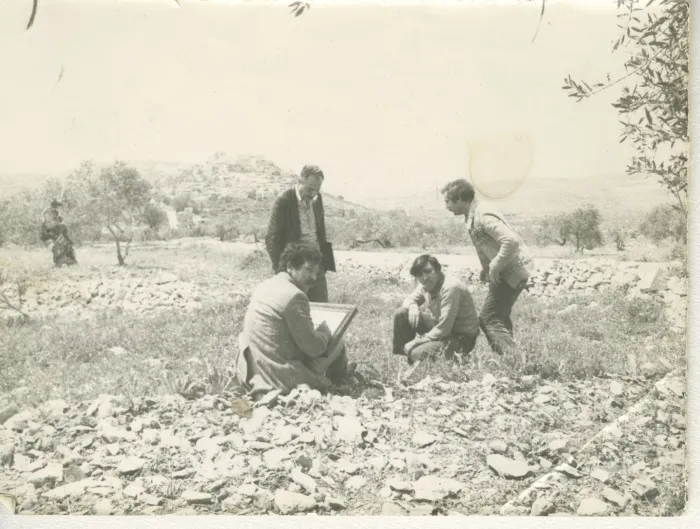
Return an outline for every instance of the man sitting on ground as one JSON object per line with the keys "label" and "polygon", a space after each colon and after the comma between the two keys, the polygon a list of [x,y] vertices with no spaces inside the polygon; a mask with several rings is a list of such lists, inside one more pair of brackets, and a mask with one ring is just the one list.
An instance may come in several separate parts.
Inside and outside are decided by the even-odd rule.
{"label": "man sitting on ground", "polygon": [[411,275],[418,279],[419,285],[404,301],[401,307],[394,315],[393,354],[407,355],[409,366],[419,362],[427,355],[443,352],[448,359],[454,359],[456,354],[461,358],[473,350],[480,331],[476,309],[471,295],[466,286],[459,280],[443,273],[440,264],[433,255],[421,255],[415,259],[410,271]]}
{"label": "man sitting on ground", "polygon": [[334,383],[341,383],[349,368],[344,346],[341,341],[329,352],[327,348],[332,333],[324,321],[317,328],[310,317],[310,305],[307,293],[310,287],[315,284],[322,256],[318,249],[304,244],[293,243],[287,246],[280,258],[280,272],[259,284],[254,291],[245,316],[243,330],[239,338],[239,352],[235,367],[239,384],[254,395],[277,389],[285,393],[302,384],[322,391],[326,390]]}

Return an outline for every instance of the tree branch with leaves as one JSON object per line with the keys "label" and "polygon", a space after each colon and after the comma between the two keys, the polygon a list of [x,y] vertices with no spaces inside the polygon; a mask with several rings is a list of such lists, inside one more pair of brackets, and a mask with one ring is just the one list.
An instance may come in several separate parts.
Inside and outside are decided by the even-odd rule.
{"label": "tree branch with leaves", "polygon": [[[622,87],[620,97],[612,104],[621,117],[622,132],[620,142],[631,141],[636,151],[626,170],[630,174],[654,175],[676,200],[675,206],[683,215],[687,215],[688,153],[689,9],[689,0],[649,0],[643,8],[640,0],[618,0],[618,8],[624,11],[618,15],[625,22],[619,26],[622,31],[612,50],[614,52],[623,47],[631,49],[631,57],[625,61],[626,74],[618,79],[595,83],[591,86],[587,82],[574,80],[570,75],[565,79],[563,89],[578,102],[625,82],[631,83]],[[653,6],[660,12],[649,12]]]}

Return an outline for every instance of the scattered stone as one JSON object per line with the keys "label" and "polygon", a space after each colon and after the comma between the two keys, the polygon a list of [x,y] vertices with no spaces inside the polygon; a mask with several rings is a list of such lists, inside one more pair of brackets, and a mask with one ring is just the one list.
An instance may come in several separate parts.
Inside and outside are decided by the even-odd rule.
{"label": "scattered stone", "polygon": [[188,505],[199,504],[208,504],[212,503],[213,499],[211,494],[202,492],[194,491],[186,491],[182,494],[181,498],[185,500]]}
{"label": "scattered stone", "polygon": [[365,431],[358,419],[354,417],[342,416],[336,416],[332,419],[336,428],[335,435],[338,440],[353,445],[361,443],[363,439],[362,436],[364,431]]}
{"label": "scattered stone", "polygon": [[13,465],[14,459],[15,450],[14,445],[8,443],[6,444],[0,445],[0,467],[5,466],[9,467]]}
{"label": "scattered stone", "polygon": [[108,516],[112,514],[114,510],[114,507],[111,500],[104,498],[95,503],[93,507],[94,514],[100,516]]}
{"label": "scattered stone", "polygon": [[128,497],[135,498],[142,494],[146,492],[146,490],[140,481],[135,481],[129,485],[123,490],[123,494]]}
{"label": "scattered stone", "polygon": [[533,502],[530,513],[531,516],[546,516],[554,512],[555,508],[552,502],[543,497],[539,497]]}
{"label": "scattered stone", "polygon": [[557,453],[561,453],[568,452],[568,441],[564,439],[556,439],[550,443],[549,448],[551,452]]}
{"label": "scattered stone", "polygon": [[146,460],[136,457],[128,457],[122,461],[119,465],[118,469],[118,473],[124,475],[130,475],[138,472],[143,469],[143,468],[147,462]]}
{"label": "scattered stone", "polygon": [[43,493],[42,496],[49,499],[62,500],[68,497],[75,496],[81,494],[89,487],[94,486],[98,486],[100,482],[93,479],[87,479],[75,482],[64,485],[58,487]]}
{"label": "scattered stone", "polygon": [[658,374],[658,369],[655,363],[650,362],[646,362],[639,367],[640,372],[646,377],[650,378]]}
{"label": "scattered stone", "polygon": [[487,465],[496,473],[508,479],[523,479],[532,475],[532,471],[525,462],[513,460],[501,455],[495,454],[487,456]]}
{"label": "scattered stone", "polygon": [[576,478],[580,478],[581,477],[581,473],[569,464],[563,464],[558,467],[557,468],[556,470],[570,477]]}
{"label": "scattered stone", "polygon": [[500,454],[504,454],[507,450],[507,445],[504,441],[496,440],[497,441],[493,441],[489,444],[489,448],[493,453]]}
{"label": "scattered stone", "polygon": [[378,472],[380,472],[385,468],[388,463],[388,461],[385,457],[381,456],[376,456],[369,459],[368,463],[372,468]]}
{"label": "scattered stone", "polygon": [[305,474],[299,469],[295,469],[292,473],[291,477],[293,481],[299,485],[309,493],[314,494],[317,488],[317,485],[313,478]]}
{"label": "scattered stone", "polygon": [[601,516],[606,514],[608,508],[607,504],[603,501],[596,498],[584,498],[581,502],[577,510],[577,514],[581,516]]}
{"label": "scattered stone", "polygon": [[412,483],[405,481],[403,481],[397,478],[392,478],[387,481],[387,486],[392,490],[397,492],[406,493],[411,493],[414,491],[414,487]]}
{"label": "scattered stone", "polygon": [[266,466],[271,469],[276,469],[280,467],[282,462],[290,458],[290,451],[276,448],[273,449],[266,451],[263,456],[263,459]]}
{"label": "scattered stone", "polygon": [[624,391],[623,385],[618,381],[614,379],[611,383],[610,388],[610,392],[612,395],[617,396],[623,395]]}
{"label": "scattered stone", "polygon": [[346,509],[348,504],[347,499],[340,495],[334,495],[327,498],[326,502],[329,507],[333,509],[340,510]]}
{"label": "scattered stone", "polygon": [[436,442],[439,439],[435,436],[423,431],[419,431],[414,434],[412,440],[413,444],[420,448],[428,446]]}
{"label": "scattered stone", "polygon": [[609,487],[607,487],[602,491],[602,495],[604,499],[618,506],[618,507],[625,508],[629,500],[629,499],[619,492]]}
{"label": "scattered stone", "polygon": [[465,485],[458,481],[448,478],[443,478],[433,475],[420,477],[413,485],[415,500],[438,501],[447,497],[458,493],[464,489]]}
{"label": "scattered stone", "polygon": [[51,463],[42,468],[34,472],[27,477],[27,481],[37,487],[40,487],[45,485],[52,486],[57,481],[61,481],[63,478],[63,466],[59,463]]}
{"label": "scattered stone", "polygon": [[637,474],[646,468],[646,464],[644,461],[640,461],[630,466],[630,472],[634,474]]}
{"label": "scattered stone", "polygon": [[360,490],[366,485],[367,481],[364,477],[360,476],[351,476],[345,483],[345,488],[352,490]]}
{"label": "scattered stone", "polygon": [[622,438],[623,434],[623,433],[619,426],[615,425],[612,425],[608,430],[608,432],[612,435],[617,438]]}
{"label": "scattered stone", "polygon": [[316,500],[312,497],[282,489],[278,489],[275,493],[274,498],[274,503],[281,514],[285,515],[300,512],[306,512],[315,509],[317,505]]}
{"label": "scattered stone", "polygon": [[604,483],[606,483],[609,479],[610,475],[609,474],[606,470],[602,469],[596,469],[589,475],[593,478]]}
{"label": "scattered stone", "polygon": [[19,409],[16,403],[12,402],[3,408],[0,412],[0,425],[4,424],[12,417],[19,413]]}
{"label": "scattered stone", "polygon": [[334,395],[330,401],[330,406],[332,415],[337,415],[351,417],[357,416],[357,407],[353,399],[347,396],[342,396]]}
{"label": "scattered stone", "polygon": [[351,463],[348,459],[340,458],[336,463],[337,468],[341,471],[351,475],[357,474],[360,470],[360,467],[354,463]]}
{"label": "scattered stone", "polygon": [[482,379],[482,386],[485,387],[489,387],[493,385],[496,381],[496,380],[495,376],[489,373],[486,373]]}
{"label": "scattered stone", "polygon": [[649,478],[638,478],[633,481],[630,486],[631,491],[643,500],[647,501],[651,501],[659,496],[660,492],[654,482]]}
{"label": "scattered stone", "polygon": [[538,460],[541,467],[546,470],[551,468],[553,466],[552,462],[544,458],[540,457],[539,460]]}

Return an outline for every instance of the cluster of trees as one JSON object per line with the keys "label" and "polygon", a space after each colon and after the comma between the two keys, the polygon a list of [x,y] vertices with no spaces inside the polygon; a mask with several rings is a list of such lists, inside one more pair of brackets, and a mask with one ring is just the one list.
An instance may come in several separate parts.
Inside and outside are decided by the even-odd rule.
{"label": "cluster of trees", "polygon": [[543,245],[555,243],[565,247],[569,243],[574,246],[577,252],[582,252],[586,249],[591,250],[604,244],[604,238],[601,229],[602,218],[598,209],[591,205],[586,205],[570,213],[563,213],[551,218],[547,218],[542,222],[538,240],[538,245]]}
{"label": "cluster of trees", "polygon": [[574,80],[570,75],[564,80],[563,90],[580,102],[612,87],[620,87],[620,96],[612,105],[618,113],[622,127],[620,142],[631,142],[636,152],[627,166],[628,173],[655,177],[674,199],[673,205],[655,210],[640,231],[656,242],[671,235],[682,244],[686,244],[689,133],[688,124],[689,36],[689,0],[618,0],[621,35],[613,47],[613,52],[624,49],[628,56],[625,62],[627,73],[622,78],[592,83]]}
{"label": "cluster of trees", "polygon": [[124,265],[137,227],[142,226],[152,230],[158,229],[167,219],[165,213],[151,202],[153,188],[137,170],[120,161],[99,170],[91,161],[83,163],[63,181],[52,179],[41,189],[33,191],[26,190],[18,195],[0,202],[0,243],[9,242],[26,245],[39,244],[39,230],[43,219],[41,215],[52,199],[60,198],[67,228],[76,241],[97,240],[105,229],[114,241],[118,265]]}
{"label": "cluster of trees", "polygon": [[[576,251],[581,253],[585,250],[591,250],[605,244],[605,239],[602,228],[602,217],[598,209],[591,205],[585,205],[570,213],[563,213],[543,220],[536,235],[536,244],[540,246],[551,244],[557,244],[563,246],[570,245],[574,247]],[[662,205],[656,207],[644,216],[637,229],[628,229],[618,226],[610,229],[609,234],[618,251],[625,250],[629,239],[635,239],[639,234],[656,244],[669,239],[684,246],[687,242],[687,222],[686,218],[675,205]]]}

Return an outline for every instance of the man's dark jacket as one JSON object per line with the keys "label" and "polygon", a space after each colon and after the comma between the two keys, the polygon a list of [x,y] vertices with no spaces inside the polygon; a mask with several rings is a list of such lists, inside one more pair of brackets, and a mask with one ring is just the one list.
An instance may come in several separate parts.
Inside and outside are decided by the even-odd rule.
{"label": "man's dark jacket", "polygon": [[[291,243],[300,242],[301,234],[299,206],[294,186],[277,196],[273,206],[265,239],[266,248],[271,260],[274,271],[278,273],[279,259],[287,244]],[[316,225],[316,230],[320,248],[324,256],[324,269],[332,271],[336,271],[332,263],[332,251],[326,239],[326,235],[324,209],[321,194],[318,194],[316,198],[312,203]]]}

